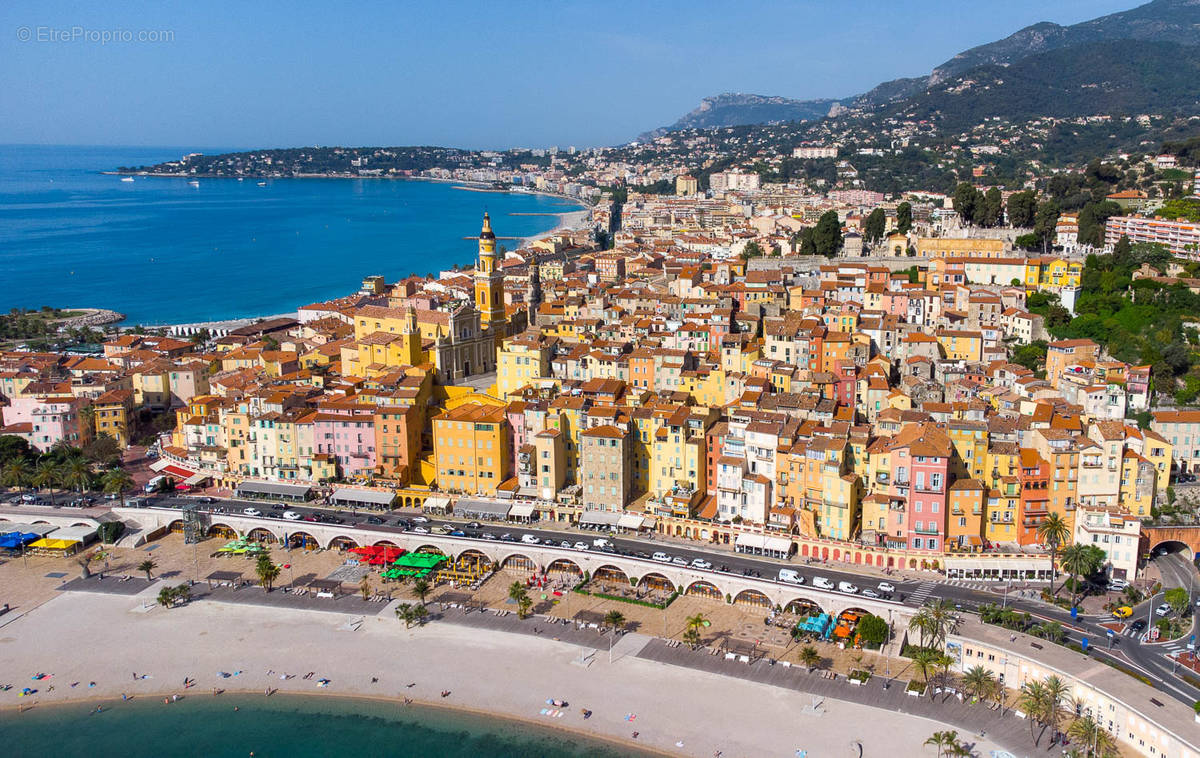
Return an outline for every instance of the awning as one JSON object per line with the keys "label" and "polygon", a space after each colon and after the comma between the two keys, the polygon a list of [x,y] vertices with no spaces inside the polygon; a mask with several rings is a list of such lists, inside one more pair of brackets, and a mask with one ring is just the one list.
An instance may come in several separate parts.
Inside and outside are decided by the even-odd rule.
{"label": "awning", "polygon": [[454,506],[455,514],[461,517],[503,519],[508,515],[510,508],[509,503],[502,503],[478,500],[463,500],[459,499]]}
{"label": "awning", "polygon": [[605,511],[585,511],[581,516],[579,522],[580,526],[607,526],[612,527],[617,526],[622,514]]}
{"label": "awning", "polygon": [[172,463],[169,459],[161,458],[149,465],[150,470],[156,473],[160,472],[168,466],[172,465]]}
{"label": "awning", "polygon": [[0,534],[10,533],[14,532],[19,533],[31,533],[41,537],[55,531],[59,527],[48,524],[32,524],[13,522],[0,522]]}
{"label": "awning", "polygon": [[75,540],[81,542],[86,543],[97,538],[97,527],[91,526],[72,526],[58,529],[53,534],[54,539],[69,540]]}
{"label": "awning", "polygon": [[308,485],[244,481],[237,486],[237,495],[279,496],[297,498],[307,498],[312,488]]}
{"label": "awning", "polygon": [[531,518],[535,511],[535,506],[528,504],[515,504],[509,509],[508,516],[511,518]]}
{"label": "awning", "polygon": [[181,479],[188,479],[196,474],[192,471],[173,464],[170,464],[162,469],[160,473],[172,476]]}
{"label": "awning", "polygon": [[373,490],[342,487],[338,487],[333,489],[332,500],[336,503],[352,503],[386,507],[391,505],[395,499],[395,493],[390,491]]}
{"label": "awning", "polygon": [[58,550],[65,550],[70,549],[80,544],[80,540],[65,540],[53,538],[42,538],[29,544],[29,547],[36,548]]}
{"label": "awning", "polygon": [[789,554],[791,549],[790,540],[762,535],[750,534],[739,534],[735,540],[735,547],[742,550],[761,551],[768,553]]}
{"label": "awning", "polygon": [[430,512],[445,513],[450,505],[449,499],[445,497],[430,497],[425,500],[421,506],[423,510]]}
{"label": "awning", "polygon": [[210,478],[208,474],[201,473],[197,473],[186,479],[183,483],[189,486],[195,486]]}
{"label": "awning", "polygon": [[634,514],[622,514],[617,523],[617,527],[625,529],[632,529],[636,530],[641,529],[645,521],[644,517]]}

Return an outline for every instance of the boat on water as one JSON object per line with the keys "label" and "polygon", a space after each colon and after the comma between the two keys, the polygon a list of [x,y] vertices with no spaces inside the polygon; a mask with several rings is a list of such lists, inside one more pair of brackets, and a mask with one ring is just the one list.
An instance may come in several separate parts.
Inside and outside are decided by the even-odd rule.
{"label": "boat on water", "polygon": [[244,181],[244,178],[242,177],[238,177],[237,181],[240,182]]}
{"label": "boat on water", "polygon": [[135,181],[133,177],[123,177],[119,180],[122,182],[127,182],[131,183]]}
{"label": "boat on water", "polygon": [[192,180],[188,182],[188,184],[194,187],[199,187],[199,182],[196,180]]}
{"label": "boat on water", "polygon": [[258,181],[257,186],[262,187],[266,186],[266,182],[259,182]]}

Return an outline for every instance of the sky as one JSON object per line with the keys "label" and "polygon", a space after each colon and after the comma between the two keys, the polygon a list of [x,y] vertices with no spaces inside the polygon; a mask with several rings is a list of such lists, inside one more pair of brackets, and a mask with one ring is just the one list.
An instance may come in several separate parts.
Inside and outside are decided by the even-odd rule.
{"label": "sky", "polygon": [[645,130],[671,123],[707,96],[730,91],[803,98],[850,96],[889,79],[924,74],[962,50],[998,39],[1039,20],[1069,24],[1136,6],[1139,0],[607,0],[380,2],[241,1],[71,2],[57,0],[6,0],[0,4],[0,144],[181,145],[257,148],[314,145],[438,145],[479,148],[615,145],[628,141]]}

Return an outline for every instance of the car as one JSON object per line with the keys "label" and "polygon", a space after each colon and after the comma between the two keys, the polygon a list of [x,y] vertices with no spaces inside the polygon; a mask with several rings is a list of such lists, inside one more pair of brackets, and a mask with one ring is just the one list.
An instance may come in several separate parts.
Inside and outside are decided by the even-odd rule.
{"label": "car", "polygon": [[572,546],[574,550],[588,550],[588,545],[584,542],[580,541],[576,541]]}
{"label": "car", "polygon": [[209,496],[202,496],[197,498],[197,501],[204,504],[212,504],[217,502],[216,498]]}
{"label": "car", "polygon": [[1121,606],[1114,609],[1112,612],[1113,617],[1119,619],[1131,617],[1134,610],[1129,606]]}
{"label": "car", "polygon": [[1158,606],[1154,611],[1155,615],[1161,617],[1165,617],[1171,612],[1172,608],[1169,604],[1163,603]]}
{"label": "car", "polygon": [[879,599],[881,597],[879,593],[869,588],[861,590],[861,594],[866,597]]}
{"label": "car", "polygon": [[418,515],[411,518],[414,523],[418,523],[420,524],[427,523],[430,521],[426,516]]}
{"label": "car", "polygon": [[432,528],[432,532],[438,534],[444,535],[449,533],[450,529],[445,525],[437,525]]}
{"label": "car", "polygon": [[366,523],[374,525],[383,525],[385,522],[385,520],[377,516],[368,516],[366,519]]}
{"label": "car", "polygon": [[287,510],[283,512],[282,517],[287,520],[296,521],[302,520],[302,514],[295,511]]}
{"label": "car", "polygon": [[858,587],[850,582],[846,581],[842,581],[838,583],[838,590],[845,593],[854,594],[860,591]]}
{"label": "car", "polygon": [[497,540],[497,535],[490,533],[483,533],[481,537],[485,540],[490,540],[492,541]]}
{"label": "car", "polygon": [[250,507],[243,509],[243,515],[250,516],[260,516],[263,514],[257,508]]}
{"label": "car", "polygon": [[889,582],[883,581],[878,584],[876,589],[882,593],[894,593],[896,589],[895,585]]}
{"label": "car", "polygon": [[420,534],[429,534],[429,529],[425,527],[421,526],[416,526],[412,528],[412,532]]}
{"label": "car", "polygon": [[281,519],[284,517],[282,513],[275,511],[269,511],[265,513],[264,512],[263,517],[267,518],[276,519]]}
{"label": "car", "polygon": [[482,528],[482,524],[477,521],[472,521],[465,526],[468,528],[477,530]]}
{"label": "car", "polygon": [[314,523],[320,521],[319,517],[315,514],[310,513],[303,516],[302,520],[306,522]]}
{"label": "car", "polygon": [[655,561],[666,563],[671,562],[671,558],[665,553],[660,551],[652,554],[651,559]]}
{"label": "car", "polygon": [[467,535],[463,530],[456,529],[449,532],[448,536],[460,537],[464,537]]}
{"label": "car", "polygon": [[281,511],[286,509],[286,506],[280,503],[275,503],[270,506],[271,510],[279,510]]}
{"label": "car", "polygon": [[1147,623],[1145,619],[1137,619],[1131,623],[1130,630],[1135,634],[1139,634],[1146,629]]}
{"label": "car", "polygon": [[1108,584],[1108,589],[1111,591],[1116,591],[1120,592],[1125,590],[1129,585],[1128,581],[1124,579],[1111,579]]}
{"label": "car", "polygon": [[565,540],[562,540],[559,546],[565,549],[570,549],[572,546],[570,542]]}
{"label": "car", "polygon": [[704,570],[711,569],[713,565],[708,561],[701,558],[694,558],[690,564],[692,568]]}
{"label": "car", "polygon": [[675,565],[683,566],[685,567],[689,565],[686,559],[682,557],[676,556],[670,561]]}
{"label": "car", "polygon": [[536,536],[532,534],[526,534],[521,537],[521,542],[528,544],[540,544],[541,540]]}
{"label": "car", "polygon": [[499,540],[503,541],[513,542],[517,540],[509,533],[505,533],[499,536]]}
{"label": "car", "polygon": [[804,583],[804,577],[800,575],[795,570],[785,568],[778,571],[778,580],[781,582],[785,582],[799,585]]}
{"label": "car", "polygon": [[834,589],[834,583],[826,577],[817,576],[812,579],[813,586],[824,589]]}

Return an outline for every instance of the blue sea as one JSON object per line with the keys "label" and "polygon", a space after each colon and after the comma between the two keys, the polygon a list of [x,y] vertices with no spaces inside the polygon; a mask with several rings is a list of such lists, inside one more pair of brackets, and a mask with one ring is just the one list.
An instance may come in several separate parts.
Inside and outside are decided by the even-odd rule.
{"label": "blue sea", "polygon": [[[425,274],[474,261],[476,244],[462,237],[478,234],[485,209],[491,214],[495,231],[500,237],[528,237],[558,226],[557,216],[509,216],[513,213],[561,213],[582,207],[556,198],[520,193],[482,193],[455,189],[452,184],[412,180],[356,179],[273,179],[258,187],[258,180],[201,179],[195,188],[185,178],[137,177],[131,184],[100,171],[172,160],[190,152],[220,153],[224,149],[19,146],[0,146],[0,307],[105,307],[126,314],[128,324],[165,324],[268,315],[292,311],[301,305],[354,292],[365,275],[383,274],[390,282],[411,274]],[[518,242],[501,240],[500,244],[514,249]]]}
{"label": "blue sea", "polygon": [[89,756],[93,758],[299,758],[308,757],[387,758],[394,755],[427,758],[648,758],[652,755],[597,741],[589,741],[570,733],[466,713],[380,701],[278,695],[268,698],[200,695],[167,706],[155,698],[104,703],[105,711],[93,714],[94,704],[41,707],[21,713],[11,710],[0,712],[0,734],[6,756]]}

